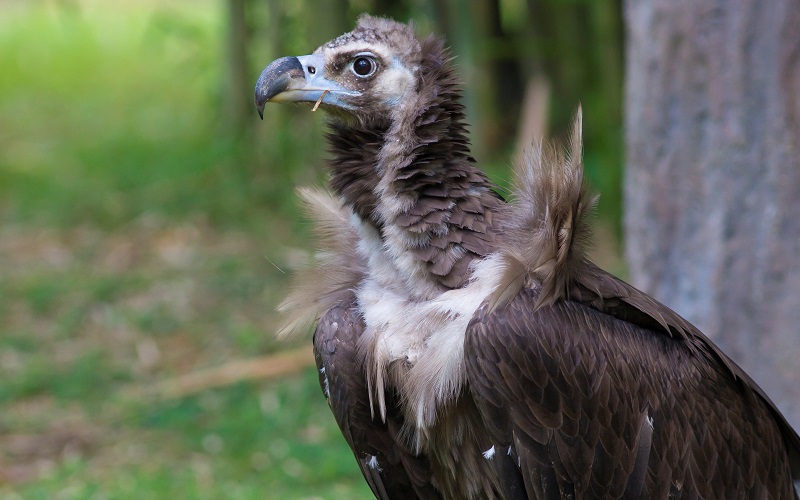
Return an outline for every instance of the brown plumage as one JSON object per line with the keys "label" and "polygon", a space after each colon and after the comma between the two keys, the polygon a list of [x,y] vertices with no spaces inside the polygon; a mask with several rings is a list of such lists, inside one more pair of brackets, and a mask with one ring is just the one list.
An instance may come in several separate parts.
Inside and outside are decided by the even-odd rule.
{"label": "brown plumage", "polygon": [[792,482],[800,477],[800,439],[759,387],[696,328],[668,308],[591,263],[585,254],[592,200],[583,185],[579,111],[566,155],[559,146],[537,142],[516,170],[516,186],[510,203],[503,202],[470,156],[458,82],[443,42],[434,36],[419,41],[409,26],[363,15],[355,30],[324,45],[308,56],[282,58],[267,66],[256,86],[256,103],[261,113],[267,101],[317,103],[330,114],[331,195],[318,190],[300,191],[319,230],[319,254],[280,307],[290,316],[285,333],[317,321],[314,344],[321,387],[368,483],[377,498],[678,498],[796,498]]}
{"label": "brown plumage", "polygon": [[573,128],[569,146],[569,154],[565,156],[557,144],[543,144],[539,139],[515,168],[515,200],[504,210],[508,211],[503,238],[498,241],[498,253],[502,255],[504,274],[490,302],[491,311],[515,297],[524,286],[532,287],[536,282],[541,289],[535,307],[551,305],[560,299],[568,298],[569,291],[578,277],[587,272],[586,247],[590,237],[589,217],[596,202],[596,197],[589,197],[583,181],[581,154],[582,113],[579,108]]}

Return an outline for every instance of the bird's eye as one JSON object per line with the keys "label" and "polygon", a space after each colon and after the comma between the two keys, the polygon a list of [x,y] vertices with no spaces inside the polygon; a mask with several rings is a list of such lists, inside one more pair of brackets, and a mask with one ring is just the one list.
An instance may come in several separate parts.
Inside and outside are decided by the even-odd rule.
{"label": "bird's eye", "polygon": [[369,57],[360,56],[356,58],[353,62],[352,69],[355,74],[360,77],[365,77],[369,76],[375,72],[376,66],[375,62]]}

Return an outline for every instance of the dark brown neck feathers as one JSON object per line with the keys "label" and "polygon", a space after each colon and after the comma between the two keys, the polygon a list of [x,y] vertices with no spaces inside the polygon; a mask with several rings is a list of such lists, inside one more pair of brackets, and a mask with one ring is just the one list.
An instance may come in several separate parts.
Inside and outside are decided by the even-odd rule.
{"label": "dark brown neck feathers", "polygon": [[376,188],[379,178],[376,168],[377,157],[384,141],[385,129],[375,128],[371,129],[347,127],[336,123],[332,123],[327,138],[332,157],[329,163],[331,174],[330,185],[334,193],[342,200],[345,205],[352,207],[356,214],[363,220],[374,220],[374,212],[378,202]]}
{"label": "dark brown neck feathers", "polygon": [[[423,43],[423,60],[420,82],[414,100],[400,104],[388,129],[352,128],[334,124],[328,138],[333,156],[331,186],[335,193],[363,219],[370,221],[378,227],[389,245],[411,253],[424,264],[432,279],[444,289],[461,287],[468,277],[469,264],[477,257],[484,256],[493,250],[493,214],[502,202],[491,189],[491,184],[470,155],[459,85],[441,40],[430,38]],[[389,225],[399,228],[390,239],[384,229]]]}

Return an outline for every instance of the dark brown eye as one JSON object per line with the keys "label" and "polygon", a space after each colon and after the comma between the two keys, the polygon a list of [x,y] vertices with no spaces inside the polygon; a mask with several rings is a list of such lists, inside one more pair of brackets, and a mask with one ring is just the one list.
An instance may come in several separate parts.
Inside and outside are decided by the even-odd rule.
{"label": "dark brown eye", "polygon": [[354,61],[352,67],[354,73],[359,76],[364,77],[371,75],[375,69],[375,64],[370,58],[366,57],[357,57]]}

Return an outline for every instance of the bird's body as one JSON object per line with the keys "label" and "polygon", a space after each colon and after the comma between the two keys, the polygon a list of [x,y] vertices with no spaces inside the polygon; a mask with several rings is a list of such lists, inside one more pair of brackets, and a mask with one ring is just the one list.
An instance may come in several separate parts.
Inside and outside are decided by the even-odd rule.
{"label": "bird's body", "polygon": [[322,389],[371,489],[378,498],[576,498],[753,497],[794,498],[793,477],[800,477],[800,439],[757,385],[691,324],[655,300],[591,264],[582,253],[587,230],[585,216],[593,204],[582,185],[580,119],[576,124],[568,156],[540,143],[517,169],[515,202],[504,202],[470,156],[458,86],[444,43],[432,36],[420,42],[408,26],[364,15],[355,30],[323,46],[309,56],[279,59],[266,68],[255,89],[259,112],[267,100],[312,102],[331,112],[331,190],[300,191],[319,230],[321,253],[317,264],[303,273],[282,307],[290,315],[289,330],[317,320],[314,345]]}

